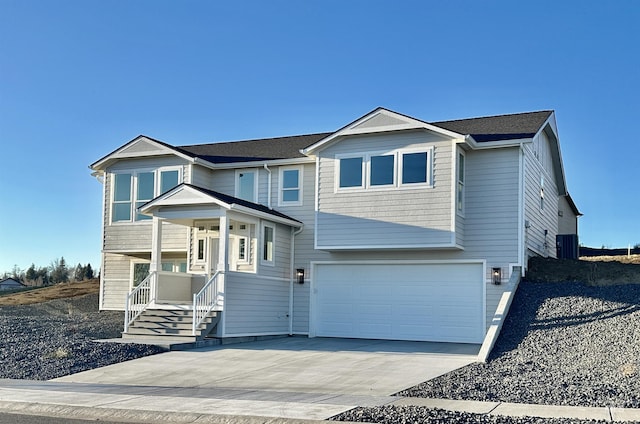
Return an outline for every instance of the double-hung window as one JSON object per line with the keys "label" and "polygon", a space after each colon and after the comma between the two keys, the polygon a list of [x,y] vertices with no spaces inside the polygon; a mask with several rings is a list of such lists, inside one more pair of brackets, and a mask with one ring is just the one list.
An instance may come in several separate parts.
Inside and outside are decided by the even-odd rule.
{"label": "double-hung window", "polygon": [[281,167],[279,173],[280,188],[279,193],[279,206],[297,206],[302,205],[302,167]]}
{"label": "double-hung window", "polygon": [[120,172],[113,174],[111,217],[111,222],[123,222],[142,221],[150,219],[150,217],[137,213],[137,209],[157,196],[166,192],[180,183],[181,173],[179,168],[167,168],[169,169],[144,170],[140,170],[132,172]]}

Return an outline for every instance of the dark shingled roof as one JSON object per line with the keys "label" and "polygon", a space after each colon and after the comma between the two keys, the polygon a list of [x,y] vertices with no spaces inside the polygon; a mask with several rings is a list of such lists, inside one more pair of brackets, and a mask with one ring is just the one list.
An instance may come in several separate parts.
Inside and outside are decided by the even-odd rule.
{"label": "dark shingled roof", "polygon": [[280,217],[289,220],[302,223],[298,220],[272,209],[270,209],[266,206],[248,201],[228,195],[222,193],[186,183],[181,184],[181,185],[190,187],[230,205],[235,204],[255,210],[261,212]]}
{"label": "dark shingled roof", "polygon": [[549,110],[543,111],[484,117],[448,121],[434,122],[430,124],[465,135],[470,135],[478,142],[496,141],[525,138],[530,138],[534,136],[553,112]]}
{"label": "dark shingled roof", "polygon": [[[332,132],[302,135],[205,144],[179,146],[174,149],[192,157],[197,157],[213,163],[229,163],[298,158],[306,157],[299,151],[333,134]],[[447,121],[433,122],[429,124],[464,135],[470,134],[477,142],[482,142],[529,138],[533,137],[552,113],[552,111],[532,112]]]}
{"label": "dark shingled roof", "polygon": [[191,156],[195,156],[214,163],[223,163],[244,162],[281,159],[300,158],[305,156],[300,153],[300,150],[332,134],[333,133],[317,133],[313,134],[251,140],[184,146],[180,146],[176,148]]}

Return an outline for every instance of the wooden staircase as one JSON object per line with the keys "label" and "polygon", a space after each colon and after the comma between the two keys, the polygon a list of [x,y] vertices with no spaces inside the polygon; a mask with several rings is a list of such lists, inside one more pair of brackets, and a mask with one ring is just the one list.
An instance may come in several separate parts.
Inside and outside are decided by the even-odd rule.
{"label": "wooden staircase", "polygon": [[147,309],[140,314],[129,326],[128,331],[122,333],[122,338],[133,339],[157,339],[161,338],[166,341],[187,343],[202,340],[212,331],[218,322],[219,318],[219,314],[215,312],[211,312],[204,322],[200,324],[196,330],[196,335],[192,334],[193,318],[193,310],[185,310]]}

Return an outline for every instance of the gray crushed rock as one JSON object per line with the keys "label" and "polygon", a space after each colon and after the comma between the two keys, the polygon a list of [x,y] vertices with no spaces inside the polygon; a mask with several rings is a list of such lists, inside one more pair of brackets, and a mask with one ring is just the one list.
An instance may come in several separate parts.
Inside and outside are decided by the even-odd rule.
{"label": "gray crushed rock", "polygon": [[123,325],[123,313],[116,311],[98,311],[98,294],[92,294],[68,299],[60,299],[33,305],[13,306],[0,306],[0,378],[43,380],[47,380],[87,370],[158,353],[164,350],[155,346],[109,343],[98,343],[91,340],[120,337]]}

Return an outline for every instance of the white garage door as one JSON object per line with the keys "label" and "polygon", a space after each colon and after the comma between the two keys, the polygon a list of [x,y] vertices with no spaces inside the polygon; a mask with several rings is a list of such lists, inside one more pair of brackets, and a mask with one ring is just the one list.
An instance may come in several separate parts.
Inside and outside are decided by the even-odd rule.
{"label": "white garage door", "polygon": [[316,264],[315,268],[312,304],[312,335],[327,337],[371,338],[378,339],[482,343],[484,333],[484,296],[483,267],[481,263],[427,264],[386,263],[382,264]]}

